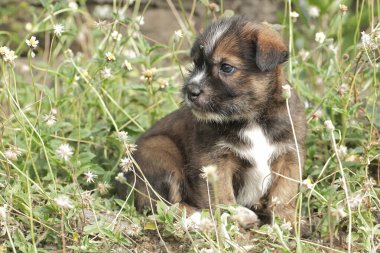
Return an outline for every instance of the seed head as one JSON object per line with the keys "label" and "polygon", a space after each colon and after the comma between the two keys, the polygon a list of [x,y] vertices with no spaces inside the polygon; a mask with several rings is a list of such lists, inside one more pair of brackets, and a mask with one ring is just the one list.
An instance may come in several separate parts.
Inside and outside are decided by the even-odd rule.
{"label": "seed head", "polygon": [[126,179],[123,172],[119,172],[115,178],[115,180],[121,183],[125,183],[126,181]]}
{"label": "seed head", "polygon": [[20,149],[16,146],[10,145],[8,149],[6,150],[5,150],[4,154],[5,158],[12,161],[16,161],[17,160],[20,155],[21,157],[22,152],[21,149]]}
{"label": "seed head", "polygon": [[213,12],[219,12],[220,10],[220,8],[218,4],[214,3],[210,3],[209,6],[208,5],[210,11]]}
{"label": "seed head", "polygon": [[120,167],[123,171],[123,172],[127,172],[133,169],[133,163],[131,159],[127,157],[123,158],[122,158],[119,165]]}
{"label": "seed head", "polygon": [[202,172],[201,176],[202,178],[210,180],[210,179],[213,180],[217,178],[217,166],[215,165],[208,165],[210,166],[206,166],[202,167]]}
{"label": "seed head", "polygon": [[64,31],[64,25],[60,24],[56,24],[53,26],[54,34],[58,37],[60,37]]}
{"label": "seed head", "polygon": [[98,183],[97,188],[100,194],[103,195],[107,193],[108,193],[108,191],[110,187],[110,185],[106,182],[102,182],[104,183]]}
{"label": "seed head", "polygon": [[88,172],[84,173],[85,178],[87,183],[94,183],[94,181],[97,176],[97,175],[90,171],[86,171]]}
{"label": "seed head", "polygon": [[283,96],[285,99],[289,99],[291,96],[291,86],[288,84],[286,84],[282,86],[283,92]]}
{"label": "seed head", "polygon": [[122,143],[124,143],[128,142],[129,136],[127,132],[123,131],[119,131],[117,134],[117,136],[118,140]]}

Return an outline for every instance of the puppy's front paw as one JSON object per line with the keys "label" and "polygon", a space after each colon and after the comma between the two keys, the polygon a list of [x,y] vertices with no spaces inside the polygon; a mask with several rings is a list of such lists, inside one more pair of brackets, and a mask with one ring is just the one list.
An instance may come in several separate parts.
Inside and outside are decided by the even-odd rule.
{"label": "puppy's front paw", "polygon": [[198,227],[201,223],[202,218],[201,216],[201,212],[197,211],[195,212],[184,220],[184,223],[185,227]]}
{"label": "puppy's front paw", "polygon": [[237,206],[232,212],[232,214],[231,218],[239,223],[239,225],[246,229],[252,228],[252,227],[256,226],[259,222],[258,216],[251,210],[245,207],[241,206]]}

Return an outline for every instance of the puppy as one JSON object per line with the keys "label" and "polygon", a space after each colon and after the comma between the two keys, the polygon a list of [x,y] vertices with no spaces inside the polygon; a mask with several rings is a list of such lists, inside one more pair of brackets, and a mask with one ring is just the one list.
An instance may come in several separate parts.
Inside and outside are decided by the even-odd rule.
{"label": "puppy", "polygon": [[[208,187],[216,190],[219,204],[238,205],[255,210],[259,213],[275,213],[282,218],[292,221],[295,213],[295,197],[298,191],[299,169],[296,149],[290,120],[288,114],[282,86],[288,83],[283,72],[282,64],[287,60],[288,50],[279,34],[266,25],[252,23],[244,18],[235,17],[228,19],[223,19],[212,24],[196,39],[191,51],[194,66],[182,89],[185,105],[159,121],[137,140],[138,149],[133,155],[143,174],[137,169],[136,193],[134,199],[137,209],[150,208],[146,183],[142,180],[143,175],[158,194],[171,203],[180,203],[190,209],[200,209],[209,208],[209,192],[203,169],[208,166],[214,166],[216,176],[215,187]],[[302,161],[306,126],[303,106],[296,94],[292,90],[289,104]],[[120,197],[125,198],[128,185],[117,183],[117,190]],[[136,178],[132,172],[124,173],[131,186]],[[155,198],[155,194],[150,189],[150,196]]]}

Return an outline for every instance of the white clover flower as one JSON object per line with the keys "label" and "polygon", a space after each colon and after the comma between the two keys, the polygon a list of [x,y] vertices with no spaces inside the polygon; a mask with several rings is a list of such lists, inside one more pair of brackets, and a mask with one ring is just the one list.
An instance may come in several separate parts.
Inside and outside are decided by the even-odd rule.
{"label": "white clover flower", "polygon": [[299,17],[299,13],[298,13],[294,11],[293,11],[291,12],[290,13],[290,17],[295,18],[295,19]]}
{"label": "white clover flower", "polygon": [[1,46],[3,47],[0,47],[0,56],[4,57],[6,55],[9,53],[9,48],[5,46]]}
{"label": "white clover flower", "polygon": [[128,60],[125,60],[123,64],[123,65],[128,71],[132,71],[133,69],[132,65],[131,64]]}
{"label": "white clover flower", "polygon": [[56,118],[53,113],[48,114],[43,116],[43,120],[46,124],[49,127],[53,126],[56,122]]}
{"label": "white clover flower", "polygon": [[52,108],[51,111],[52,114],[56,115],[58,112],[57,108]]}
{"label": "white clover flower", "polygon": [[312,189],[314,184],[311,182],[310,178],[308,178],[302,181],[302,185],[303,185],[308,189]]}
{"label": "white clover flower", "polygon": [[328,131],[332,131],[331,132],[335,130],[335,128],[331,120],[326,120],[324,123],[324,125]]}
{"label": "white clover flower", "polygon": [[113,31],[111,34],[112,39],[115,41],[120,41],[122,37],[122,34],[117,31]]}
{"label": "white clover flower", "polygon": [[39,40],[37,40],[35,36],[30,36],[32,37],[28,40],[27,38],[26,43],[31,49],[33,49],[37,48],[38,44],[39,44]]}
{"label": "white clover flower", "polygon": [[0,207],[0,221],[6,221],[7,219],[7,215],[8,217],[7,212],[8,212],[7,209],[7,204],[4,204],[4,205]]}
{"label": "white clover flower", "polygon": [[94,183],[94,181],[97,176],[97,175],[90,171],[88,171],[84,173],[85,178],[87,183]]}
{"label": "white clover flower", "polygon": [[315,35],[315,41],[316,41],[321,44],[325,41],[326,37],[324,33],[322,32],[317,32]]}
{"label": "white clover flower", "polygon": [[112,73],[110,68],[105,67],[101,72],[101,74],[104,79],[108,79],[112,77]]}
{"label": "white clover flower", "polygon": [[119,172],[115,178],[115,180],[121,183],[125,183],[126,182],[126,178],[124,176],[123,172]]}
{"label": "white clover flower", "polygon": [[25,30],[29,32],[31,31],[33,27],[31,23],[29,22],[25,24]]}
{"label": "white clover flower", "polygon": [[175,37],[178,38],[182,38],[183,37],[183,33],[182,30],[178,29],[180,30],[176,30],[174,33]]}
{"label": "white clover flower", "polygon": [[68,5],[68,7],[74,11],[76,11],[78,8],[78,4],[74,1],[70,1]]}
{"label": "white clover flower", "polygon": [[69,159],[73,154],[73,149],[70,145],[66,144],[61,144],[56,151],[57,156],[61,159],[65,161],[68,161]]}
{"label": "white clover flower", "polygon": [[310,17],[315,18],[319,17],[320,13],[320,9],[316,6],[310,6],[309,11],[308,10]]}
{"label": "white clover flower", "polygon": [[288,84],[286,84],[282,86],[283,92],[283,96],[285,99],[289,99],[291,96],[291,86]]}
{"label": "white clover flower", "polygon": [[120,159],[120,163],[119,165],[121,169],[125,172],[127,172],[131,170],[133,170],[133,163],[131,159],[127,157]]}
{"label": "white clover flower", "polygon": [[5,158],[12,161],[16,161],[17,160],[20,155],[21,157],[22,152],[23,151],[16,146],[10,146],[4,153]]}
{"label": "white clover flower", "polygon": [[60,37],[64,31],[64,25],[60,24],[56,24],[53,26],[54,34],[58,37]]}
{"label": "white clover flower", "polygon": [[124,143],[128,142],[129,137],[128,132],[123,131],[119,131],[117,134],[117,137],[120,142]]}
{"label": "white clover flower", "polygon": [[7,50],[9,51],[5,54],[3,58],[5,62],[12,64],[14,64],[14,60],[18,57],[13,50]]}
{"label": "white clover flower", "polygon": [[75,207],[71,204],[71,200],[68,196],[64,195],[59,195],[59,196],[54,199],[54,200],[56,203],[60,208],[69,209]]}
{"label": "white clover flower", "polygon": [[105,57],[106,55],[106,60],[109,62],[115,61],[116,59],[115,55],[111,52],[106,52]]}
{"label": "white clover flower", "polygon": [[202,167],[202,172],[201,177],[205,179],[216,179],[217,177],[217,166],[215,165],[208,165],[210,166],[206,166]]}
{"label": "white clover flower", "polygon": [[139,26],[140,25],[141,26],[145,24],[144,17],[142,16],[138,16],[137,15],[136,20]]}

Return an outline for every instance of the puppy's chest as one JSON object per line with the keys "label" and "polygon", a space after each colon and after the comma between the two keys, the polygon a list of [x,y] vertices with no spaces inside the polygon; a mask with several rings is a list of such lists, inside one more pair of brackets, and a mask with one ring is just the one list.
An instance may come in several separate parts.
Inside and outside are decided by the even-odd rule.
{"label": "puppy's chest", "polygon": [[238,203],[245,206],[250,207],[256,204],[259,200],[269,189],[272,181],[271,168],[271,163],[276,157],[282,153],[283,149],[280,144],[271,143],[260,126],[254,126],[241,130],[234,142],[224,142],[222,145],[232,151],[236,156],[250,164],[248,168],[240,170],[236,173],[240,173],[238,185],[240,186],[238,190],[236,198]]}

